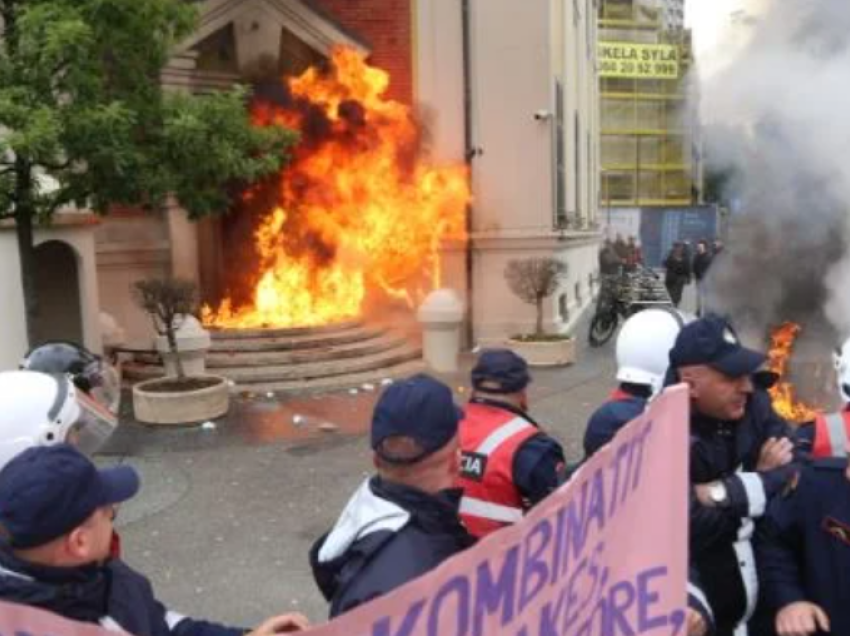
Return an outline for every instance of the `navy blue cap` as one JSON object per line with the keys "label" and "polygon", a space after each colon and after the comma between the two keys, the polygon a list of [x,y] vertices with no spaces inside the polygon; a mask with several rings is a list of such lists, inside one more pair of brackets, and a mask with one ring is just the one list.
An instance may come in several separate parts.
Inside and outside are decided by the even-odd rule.
{"label": "navy blue cap", "polygon": [[767,355],[742,346],[736,334],[727,321],[715,315],[710,315],[690,323],[682,328],[670,353],[670,362],[672,369],[695,365],[707,365],[730,377],[736,378],[755,373],[767,359]]}
{"label": "navy blue cap", "polygon": [[474,389],[496,394],[507,394],[520,392],[529,384],[531,380],[528,370],[528,365],[525,359],[508,349],[488,349],[481,353],[476,364],[471,373],[471,380]]}
{"label": "navy blue cap", "polygon": [[[425,374],[419,374],[393,384],[384,391],[377,403],[373,414],[371,432],[371,446],[379,456],[392,463],[409,464],[421,460],[443,447],[457,435],[459,423],[464,414],[455,404],[452,392],[446,385]],[[398,458],[389,456],[380,450],[381,443],[392,437],[405,437],[413,439],[422,449],[422,453],[412,457]]]}
{"label": "navy blue cap", "polygon": [[139,488],[139,477],[131,466],[121,466],[98,470],[90,460],[70,445],[61,444],[56,446],[30,448],[13,458],[0,472],[0,526],[12,547],[23,549],[43,545],[75,529],[101,507],[126,501],[135,495]]}

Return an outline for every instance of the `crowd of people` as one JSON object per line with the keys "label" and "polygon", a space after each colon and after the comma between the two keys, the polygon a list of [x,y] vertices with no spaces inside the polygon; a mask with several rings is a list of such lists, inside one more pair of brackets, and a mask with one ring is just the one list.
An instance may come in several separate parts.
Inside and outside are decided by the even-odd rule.
{"label": "crowd of people", "polygon": [[[699,239],[694,249],[690,240],[675,241],[662,263],[665,286],[674,306],[680,306],[685,287],[693,282],[696,286],[697,302],[696,310],[698,317],[706,311],[707,274],[713,262],[723,252],[723,245],[721,240]],[[632,272],[644,265],[643,252],[634,235],[625,240],[619,232],[614,239],[606,238],[599,252],[599,270],[603,276],[618,276],[624,273]]]}
{"label": "crowd of people", "polygon": [[[618,335],[616,385],[609,399],[591,415],[584,437],[585,460],[611,441],[625,424],[639,415],[666,386],[683,382],[690,388],[690,460],[688,636],[793,636],[850,632],[850,478],[847,458],[850,409],[819,416],[813,424],[794,429],[775,413],[767,391],[777,377],[764,369],[765,355],[742,345],[729,321],[711,314],[696,320],[673,308],[651,308],[629,317]],[[372,416],[369,441],[376,470],[354,492],[336,523],[314,543],[309,556],[316,584],[329,603],[329,617],[339,616],[420,576],[494,532],[516,522],[570,478],[562,446],[530,415],[530,370],[524,359],[508,349],[488,349],[479,354],[470,376],[472,391],[468,403],[459,406],[449,386],[423,373],[392,384],[379,397]],[[113,524],[117,506],[135,496],[140,477],[128,465],[98,470],[87,456],[102,444],[116,424],[103,390],[108,366],[84,350],[60,342],[29,355],[22,369],[0,374],[0,599],[49,610],[68,618],[117,628],[138,636],[264,636],[307,628],[307,618],[295,613],[276,615],[252,630],[185,617],[159,603],[147,578],[124,562]],[[850,403],[850,339],[834,354],[838,386],[845,403]]]}

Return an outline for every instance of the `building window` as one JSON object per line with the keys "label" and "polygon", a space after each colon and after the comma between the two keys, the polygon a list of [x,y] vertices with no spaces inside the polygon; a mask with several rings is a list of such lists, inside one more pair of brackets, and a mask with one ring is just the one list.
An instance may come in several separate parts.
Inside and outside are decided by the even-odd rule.
{"label": "building window", "polygon": [[555,159],[555,227],[565,227],[568,221],[566,201],[567,197],[566,190],[566,163],[564,103],[564,88],[562,82],[556,78],[555,83],[555,137],[554,141],[555,147],[554,155]]}

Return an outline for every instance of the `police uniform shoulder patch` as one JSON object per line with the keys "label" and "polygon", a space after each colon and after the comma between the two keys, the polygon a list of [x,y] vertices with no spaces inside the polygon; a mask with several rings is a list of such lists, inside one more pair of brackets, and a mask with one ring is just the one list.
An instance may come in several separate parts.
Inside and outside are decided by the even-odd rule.
{"label": "police uniform shoulder patch", "polygon": [[824,531],[834,538],[840,541],[850,547],[850,526],[832,517],[825,517],[822,522],[821,526]]}
{"label": "police uniform shoulder patch", "polygon": [[463,451],[461,455],[461,464],[460,473],[461,477],[477,482],[482,482],[485,473],[488,459],[487,455],[470,451]]}

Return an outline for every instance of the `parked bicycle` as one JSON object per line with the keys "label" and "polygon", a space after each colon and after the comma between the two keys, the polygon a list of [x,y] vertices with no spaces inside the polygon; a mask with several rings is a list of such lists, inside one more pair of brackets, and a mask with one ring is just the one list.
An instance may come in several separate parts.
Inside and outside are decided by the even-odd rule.
{"label": "parked bicycle", "polygon": [[651,306],[673,306],[670,297],[659,276],[650,270],[642,267],[634,271],[613,275],[602,276],[600,289],[595,311],[590,323],[589,342],[591,346],[598,347],[609,341],[616,331],[621,318],[624,320],[636,312]]}

